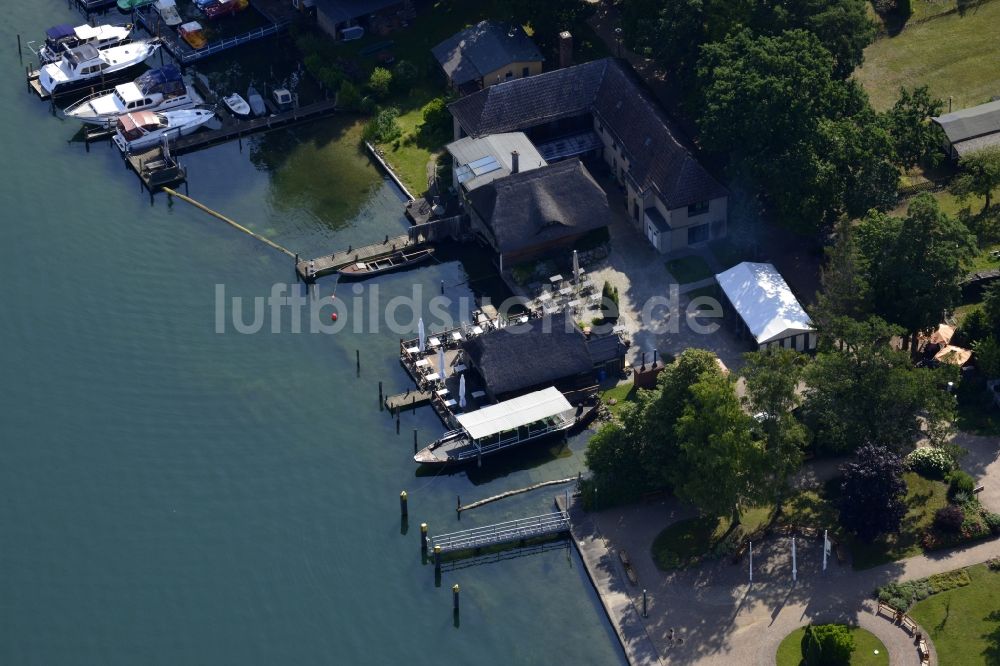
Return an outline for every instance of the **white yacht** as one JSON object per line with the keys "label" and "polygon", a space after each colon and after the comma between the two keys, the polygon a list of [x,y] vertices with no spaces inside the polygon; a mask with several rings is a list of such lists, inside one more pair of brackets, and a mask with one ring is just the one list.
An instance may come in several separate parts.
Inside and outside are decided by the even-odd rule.
{"label": "white yacht", "polygon": [[174,65],[167,65],[160,68],[147,71],[132,82],[118,85],[111,91],[96,92],[62,111],[65,117],[96,125],[113,125],[120,115],[135,111],[147,110],[156,111],[190,108],[202,104],[204,100],[194,91],[193,87],[186,84],[179,69]]}
{"label": "white yacht", "polygon": [[39,85],[46,94],[52,95],[99,82],[102,78],[118,73],[141,64],[159,48],[158,40],[139,40],[133,42],[101,50],[89,44],[77,47],[66,51],[58,62],[48,64],[42,67],[39,73]]}
{"label": "white yacht", "polygon": [[95,26],[86,24],[74,27],[68,24],[60,24],[47,30],[45,42],[36,52],[31,42],[27,46],[37,53],[41,64],[46,64],[58,61],[64,52],[76,47],[88,44],[100,49],[116,46],[121,44],[128,40],[133,28],[133,24],[121,25],[106,24]]}
{"label": "white yacht", "polygon": [[164,138],[171,140],[190,134],[216,116],[213,110],[199,109],[183,109],[163,112],[141,111],[124,114],[117,119],[116,132],[113,139],[121,151],[127,153],[150,148],[162,142]]}

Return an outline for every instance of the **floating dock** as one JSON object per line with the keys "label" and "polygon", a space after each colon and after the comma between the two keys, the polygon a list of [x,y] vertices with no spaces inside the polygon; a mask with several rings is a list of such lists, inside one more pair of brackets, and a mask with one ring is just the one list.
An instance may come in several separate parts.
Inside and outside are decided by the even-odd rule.
{"label": "floating dock", "polygon": [[428,545],[434,552],[439,546],[441,554],[446,554],[467,551],[474,551],[487,547],[500,546],[508,544],[523,544],[526,540],[564,534],[570,532],[570,521],[567,511],[560,510],[552,513],[509,521],[431,537]]}

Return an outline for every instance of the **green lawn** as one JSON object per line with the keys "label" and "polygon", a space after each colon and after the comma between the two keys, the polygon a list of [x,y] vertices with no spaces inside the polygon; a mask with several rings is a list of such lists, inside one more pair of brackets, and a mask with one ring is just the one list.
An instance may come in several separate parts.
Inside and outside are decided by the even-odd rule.
{"label": "green lawn", "polygon": [[[397,62],[405,60],[417,66],[422,76],[410,90],[397,90],[379,105],[397,107],[400,112],[399,124],[404,133],[398,141],[378,146],[384,151],[386,160],[415,196],[426,191],[428,164],[440,155],[444,145],[453,137],[437,137],[431,142],[419,139],[415,130],[422,120],[420,110],[429,100],[448,94],[444,76],[431,52],[432,47],[458,31],[487,18],[497,18],[504,15],[504,3],[500,0],[479,0],[475,2],[460,0],[440,0],[418,13],[410,25],[387,36],[371,34],[352,42],[339,42],[336,48],[337,56],[357,65],[364,79],[379,62],[380,50],[374,47],[385,45],[384,51],[392,55]],[[583,62],[608,55],[606,48],[587,23],[582,22],[571,29],[574,39],[574,55],[577,62]],[[553,69],[557,53],[546,53],[546,69]]]}
{"label": "green lawn", "polygon": [[994,666],[1000,664],[1000,588],[1000,573],[991,571],[984,565],[977,565],[967,569],[973,584],[930,596],[914,605],[909,613],[930,635],[935,644],[940,662],[944,666],[964,666],[972,664],[983,664]]}
{"label": "green lawn", "polygon": [[[624,405],[633,400],[636,388],[632,382],[625,382],[601,392],[601,398],[611,413],[617,415]],[[610,404],[611,399],[615,400],[616,404]]]}
{"label": "green lawn", "polygon": [[[887,666],[889,662],[888,653],[884,645],[874,634],[858,627],[850,627],[855,643],[855,650],[850,661],[851,666]],[[805,627],[801,627],[790,634],[781,642],[777,651],[776,658],[776,666],[798,666],[803,663],[801,645],[805,632]]]}
{"label": "green lawn", "polygon": [[905,501],[909,508],[898,533],[882,536],[870,544],[854,541],[851,546],[854,569],[864,569],[923,553],[920,538],[924,531],[932,525],[935,512],[947,504],[947,485],[940,481],[927,479],[913,472],[909,472],[904,475],[908,489]]}
{"label": "green lawn", "polygon": [[659,569],[666,571],[690,566],[697,563],[700,558],[719,546],[727,536],[738,543],[744,536],[760,529],[770,520],[772,512],[770,507],[751,508],[744,512],[734,534],[730,534],[730,519],[726,518],[701,517],[679,521],[665,528],[655,539],[652,546],[653,559]]}
{"label": "green lawn", "polygon": [[908,489],[906,500],[909,510],[898,533],[882,536],[870,544],[863,543],[844,533],[839,523],[839,513],[836,507],[839,491],[838,480],[829,481],[823,488],[799,491],[784,501],[778,523],[784,525],[831,530],[831,536],[843,541],[851,551],[853,568],[864,569],[923,553],[919,540],[923,533],[933,522],[934,513],[947,503],[947,485],[940,481],[930,480],[908,471],[904,476]]}
{"label": "green lawn", "polygon": [[1000,74],[997,63],[1000,58],[1000,41],[997,37],[996,26],[1000,24],[1000,2],[989,2],[963,15],[956,13],[916,25],[910,25],[897,36],[878,39],[865,50],[865,64],[854,73],[867,90],[876,109],[887,109],[895,101],[900,86],[912,87],[927,84],[934,95],[945,100],[952,96],[955,110],[987,102],[999,90]]}
{"label": "green lawn", "polygon": [[674,277],[679,284],[685,284],[702,280],[707,278],[712,277],[713,273],[705,260],[701,256],[693,255],[670,260],[666,261],[666,268]]}

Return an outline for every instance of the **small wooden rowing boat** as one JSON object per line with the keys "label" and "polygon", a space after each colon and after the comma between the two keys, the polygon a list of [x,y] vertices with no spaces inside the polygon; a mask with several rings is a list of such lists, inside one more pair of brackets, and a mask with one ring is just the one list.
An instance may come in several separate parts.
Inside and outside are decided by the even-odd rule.
{"label": "small wooden rowing boat", "polygon": [[342,280],[358,280],[407,267],[428,259],[433,255],[434,249],[433,247],[398,250],[399,251],[363,262],[356,262],[338,270]]}

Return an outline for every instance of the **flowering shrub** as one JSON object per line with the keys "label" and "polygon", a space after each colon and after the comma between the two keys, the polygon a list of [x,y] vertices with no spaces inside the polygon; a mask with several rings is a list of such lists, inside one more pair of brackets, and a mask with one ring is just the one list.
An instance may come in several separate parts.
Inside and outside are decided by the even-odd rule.
{"label": "flowering shrub", "polygon": [[943,449],[932,447],[920,447],[908,454],[905,459],[905,463],[908,469],[928,478],[937,479],[943,479],[954,467],[954,460],[950,454]]}

